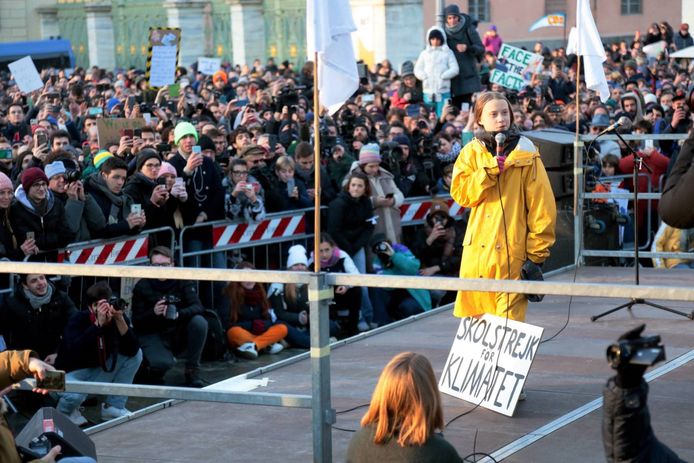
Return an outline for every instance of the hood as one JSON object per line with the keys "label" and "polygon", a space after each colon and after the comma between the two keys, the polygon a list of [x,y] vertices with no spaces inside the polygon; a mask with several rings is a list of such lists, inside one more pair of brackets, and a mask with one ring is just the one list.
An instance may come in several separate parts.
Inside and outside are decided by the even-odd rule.
{"label": "hood", "polygon": [[429,36],[432,31],[437,30],[441,33],[443,37],[443,41],[442,46],[447,46],[447,42],[446,33],[443,29],[437,26],[431,26],[427,31],[425,37],[426,49],[429,50],[435,48],[430,45],[429,40]]}
{"label": "hood", "polygon": [[635,122],[643,118],[643,115],[641,99],[639,95],[633,92],[629,92],[622,95],[620,99],[620,109],[624,112],[624,99],[632,99],[636,101],[636,118]]}
{"label": "hood", "polygon": [[[21,183],[17,188],[15,192],[15,199],[20,203],[27,209],[38,216],[34,206],[28,198],[24,189]],[[47,189],[47,197],[48,205],[47,203],[46,214],[52,209],[54,202],[54,197],[53,192],[49,189]]]}

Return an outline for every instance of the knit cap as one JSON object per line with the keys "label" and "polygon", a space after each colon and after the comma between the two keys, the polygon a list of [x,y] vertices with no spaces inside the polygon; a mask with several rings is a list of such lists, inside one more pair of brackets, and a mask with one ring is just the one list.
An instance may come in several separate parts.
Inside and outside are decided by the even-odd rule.
{"label": "knit cap", "polygon": [[301,245],[295,245],[290,247],[288,253],[287,265],[287,269],[289,269],[293,266],[297,264],[303,264],[308,266],[308,261],[306,253],[306,249]]}
{"label": "knit cap", "polygon": [[253,144],[249,144],[242,148],[238,156],[239,159],[244,159],[251,156],[264,156],[267,152],[263,146]]}
{"label": "knit cap", "polygon": [[198,134],[196,129],[191,123],[187,122],[179,122],[176,126],[174,130],[174,141],[177,146],[180,140],[185,136],[190,135],[194,136],[197,144],[198,138]]}
{"label": "knit cap", "polygon": [[1,172],[0,173],[0,190],[9,189],[14,191],[14,187],[12,182],[10,178],[5,174]]}
{"label": "knit cap", "polygon": [[146,162],[150,159],[156,159],[161,162],[161,158],[156,150],[150,149],[148,148],[141,151],[138,155],[136,159],[136,171],[140,171]]}
{"label": "knit cap", "polygon": [[40,181],[48,183],[48,179],[44,171],[37,167],[30,167],[23,172],[21,178],[21,183],[25,192],[28,192],[32,185]]}
{"label": "knit cap", "polygon": [[108,151],[104,150],[100,151],[94,156],[93,161],[94,166],[98,169],[100,168],[100,167],[108,158],[113,157],[113,154]]}
{"label": "knit cap", "polygon": [[49,180],[56,175],[65,174],[66,170],[64,165],[62,161],[56,161],[45,166],[45,171],[46,176]]}
{"label": "knit cap", "polygon": [[359,164],[363,165],[371,163],[381,163],[380,149],[378,145],[374,143],[370,143],[363,146],[360,151],[359,158]]}
{"label": "knit cap", "polygon": [[226,72],[222,70],[218,70],[213,74],[212,78],[213,82],[216,82],[220,80],[224,82],[225,84],[229,81],[228,80]]}
{"label": "knit cap", "polygon": [[449,207],[445,201],[432,201],[432,203],[428,215],[430,217],[437,213],[442,214],[449,216]]}
{"label": "knit cap", "polygon": [[161,166],[159,170],[158,177],[162,177],[164,175],[169,174],[174,176],[174,178],[177,177],[177,172],[173,165],[167,162],[162,162]]}

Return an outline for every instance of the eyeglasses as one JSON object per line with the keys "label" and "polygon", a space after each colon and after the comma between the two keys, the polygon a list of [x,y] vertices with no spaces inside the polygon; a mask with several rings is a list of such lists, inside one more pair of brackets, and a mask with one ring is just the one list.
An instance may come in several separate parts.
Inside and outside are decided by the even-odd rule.
{"label": "eyeglasses", "polygon": [[248,171],[242,171],[232,170],[232,174],[241,175],[248,175]]}
{"label": "eyeglasses", "polygon": [[163,267],[170,266],[173,264],[169,262],[170,263],[152,263],[149,265],[157,267]]}
{"label": "eyeglasses", "polygon": [[151,164],[147,163],[142,166],[145,167],[149,169],[156,169],[161,167],[161,164],[157,163],[158,164]]}
{"label": "eyeglasses", "polygon": [[48,186],[49,185],[45,182],[42,181],[38,182],[37,182],[31,185],[31,188],[47,188]]}

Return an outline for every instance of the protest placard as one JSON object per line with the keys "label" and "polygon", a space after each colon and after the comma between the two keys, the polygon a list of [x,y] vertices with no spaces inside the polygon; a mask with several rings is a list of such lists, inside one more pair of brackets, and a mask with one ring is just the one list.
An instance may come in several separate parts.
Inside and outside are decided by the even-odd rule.
{"label": "protest placard", "polygon": [[159,87],[175,83],[175,74],[178,61],[181,34],[181,30],[177,28],[150,28],[149,45],[149,49],[146,73],[150,87]]}
{"label": "protest placard", "polygon": [[127,118],[99,118],[97,121],[97,129],[99,144],[103,148],[107,149],[109,145],[119,144],[121,136],[122,130],[132,130],[145,127],[145,122],[143,118],[125,119]]}
{"label": "protest placard", "polygon": [[501,48],[498,54],[497,59],[501,66],[493,70],[490,76],[490,81],[501,85],[507,88],[518,91],[528,84],[533,74],[541,71],[543,59],[542,55],[536,54],[504,43]]}
{"label": "protest placard", "polygon": [[9,64],[8,67],[21,92],[28,93],[41,88],[45,85],[44,84],[36,68],[31,56],[27,56]]}
{"label": "protest placard", "polygon": [[207,75],[212,75],[221,68],[221,59],[217,58],[199,57],[198,60],[198,72]]}
{"label": "protest placard", "polygon": [[440,391],[508,416],[512,416],[532,362],[536,355],[544,328],[488,314],[478,319],[468,317],[462,319],[452,345],[451,350],[444,366],[439,383]]}

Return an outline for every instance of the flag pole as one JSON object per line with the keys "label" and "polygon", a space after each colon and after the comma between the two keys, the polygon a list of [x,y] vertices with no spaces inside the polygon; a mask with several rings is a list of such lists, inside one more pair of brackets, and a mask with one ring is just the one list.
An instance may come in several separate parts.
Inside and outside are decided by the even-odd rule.
{"label": "flag pole", "polygon": [[576,23],[577,27],[576,40],[577,63],[576,76],[576,111],[575,136],[573,157],[574,157],[573,209],[574,217],[574,261],[578,267],[581,263],[581,243],[583,239],[583,203],[579,200],[580,194],[579,190],[583,185],[583,173],[582,169],[583,159],[583,142],[579,139],[580,125],[580,83],[581,61],[582,50],[581,45],[581,24],[580,15],[577,7],[577,14]]}
{"label": "flag pole", "polygon": [[314,52],[313,74],[314,78],[313,97],[313,110],[314,114],[313,118],[314,134],[314,190],[315,194],[314,199],[314,272],[319,273],[321,269],[319,253],[321,224],[320,223],[320,200],[321,196],[320,181],[320,127],[319,123],[320,111],[319,93],[318,70],[318,51]]}

